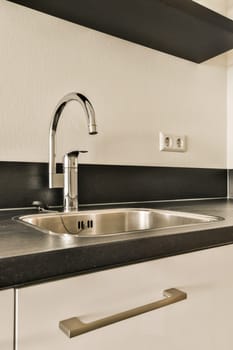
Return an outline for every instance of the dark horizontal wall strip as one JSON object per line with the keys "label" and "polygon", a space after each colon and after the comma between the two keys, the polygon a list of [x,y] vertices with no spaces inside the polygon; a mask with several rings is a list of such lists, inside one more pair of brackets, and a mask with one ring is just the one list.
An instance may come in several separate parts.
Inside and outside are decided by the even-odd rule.
{"label": "dark horizontal wall strip", "polygon": [[[99,165],[91,165],[79,164],[79,203],[84,204],[149,201],[164,200],[199,198],[227,197],[227,171],[223,169],[209,169],[187,168],[163,167],[137,166]],[[48,163],[12,162],[0,162],[0,208],[16,208],[32,206],[32,202],[36,200],[41,201],[47,206],[62,205],[63,199],[62,200],[63,193],[62,189],[48,189]],[[61,164],[58,169],[61,171]]]}
{"label": "dark horizontal wall strip", "polygon": [[166,167],[134,166],[100,165],[81,165],[79,168],[79,199],[81,204],[96,203],[127,202],[138,201],[170,200],[179,199],[200,198],[223,197],[227,197],[227,170],[223,169],[184,168]]}
{"label": "dark horizontal wall strip", "polygon": [[229,177],[228,179],[229,183],[228,181],[229,185],[229,197],[232,198],[233,198],[233,169],[229,169]]}
{"label": "dark horizontal wall strip", "polygon": [[0,162],[0,208],[16,208],[32,206],[32,201],[40,201],[48,205],[55,205],[62,203],[62,189],[54,189],[50,190],[48,187],[48,163],[14,162]]}

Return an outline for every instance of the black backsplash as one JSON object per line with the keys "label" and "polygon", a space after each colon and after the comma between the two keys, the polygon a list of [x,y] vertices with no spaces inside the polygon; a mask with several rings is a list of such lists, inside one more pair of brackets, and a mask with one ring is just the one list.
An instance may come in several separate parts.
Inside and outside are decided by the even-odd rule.
{"label": "black backsplash", "polygon": [[80,203],[101,203],[141,201],[166,200],[198,198],[226,197],[227,193],[227,171],[223,169],[209,169],[187,168],[137,166],[92,165],[80,165],[80,184],[79,189],[80,199]]}
{"label": "black backsplash", "polygon": [[48,190],[48,163],[16,162],[0,162],[0,208],[16,208],[32,206],[32,202],[36,200],[51,205],[62,204],[62,189],[58,189]]}
{"label": "black backsplash", "polygon": [[233,198],[233,169],[229,169],[231,170],[228,170],[228,183],[229,185],[228,184],[229,188],[229,198]]}
{"label": "black backsplash", "polygon": [[[129,202],[183,199],[227,197],[227,170],[223,169],[186,168],[166,167],[140,166],[97,165],[96,165],[79,164],[79,204],[85,204],[106,203]],[[0,208],[16,208],[32,206],[32,202],[36,200],[41,201],[46,205],[50,206],[57,205],[62,205],[62,189],[48,189],[48,163],[16,162],[0,162]]]}

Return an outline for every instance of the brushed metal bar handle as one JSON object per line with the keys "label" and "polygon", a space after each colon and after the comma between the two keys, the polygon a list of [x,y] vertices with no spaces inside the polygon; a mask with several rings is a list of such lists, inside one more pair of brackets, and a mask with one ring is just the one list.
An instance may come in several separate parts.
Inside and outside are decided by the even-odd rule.
{"label": "brushed metal bar handle", "polygon": [[187,298],[187,294],[186,293],[175,288],[171,288],[163,291],[164,298],[160,300],[129,310],[110,316],[88,323],[84,323],[77,317],[73,317],[59,322],[59,328],[70,338],[74,337],[93,330],[127,319],[162,307],[181,301]]}

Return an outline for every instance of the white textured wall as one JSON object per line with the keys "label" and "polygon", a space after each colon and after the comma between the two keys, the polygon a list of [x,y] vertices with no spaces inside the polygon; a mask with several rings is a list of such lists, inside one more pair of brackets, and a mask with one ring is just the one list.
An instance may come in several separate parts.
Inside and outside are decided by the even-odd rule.
{"label": "white textured wall", "polygon": [[[221,60],[215,59],[200,65],[177,58],[70,23],[22,7],[6,1],[0,0],[0,119],[1,123],[0,134],[0,160],[47,161],[48,135],[51,114],[58,100],[67,92],[76,91],[86,94],[90,99],[95,107],[99,131],[98,136],[88,136],[84,118],[81,110],[77,103],[73,103],[66,111],[58,132],[58,146],[59,161],[64,152],[73,149],[89,149],[88,155],[81,155],[80,162],[115,164],[143,164],[169,166],[226,167],[226,69]],[[158,148],[159,131],[188,135],[188,153],[161,153]],[[75,116],[80,110],[80,116]]]}

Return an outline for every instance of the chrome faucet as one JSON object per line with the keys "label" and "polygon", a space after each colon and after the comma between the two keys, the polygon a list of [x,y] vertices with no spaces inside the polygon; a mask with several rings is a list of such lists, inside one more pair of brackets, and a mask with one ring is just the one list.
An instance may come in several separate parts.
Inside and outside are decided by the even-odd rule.
{"label": "chrome faucet", "polygon": [[59,120],[61,116],[64,109],[68,102],[73,101],[79,102],[82,106],[86,115],[88,124],[88,132],[92,135],[97,134],[97,130],[96,126],[94,109],[92,105],[88,99],[83,95],[79,93],[74,92],[66,95],[60,100],[55,109],[51,122],[49,134],[49,188],[64,188],[64,211],[78,211],[78,156],[80,152],[88,152],[86,151],[75,151],[65,154],[64,159],[64,173],[57,173],[56,168],[56,132]]}

